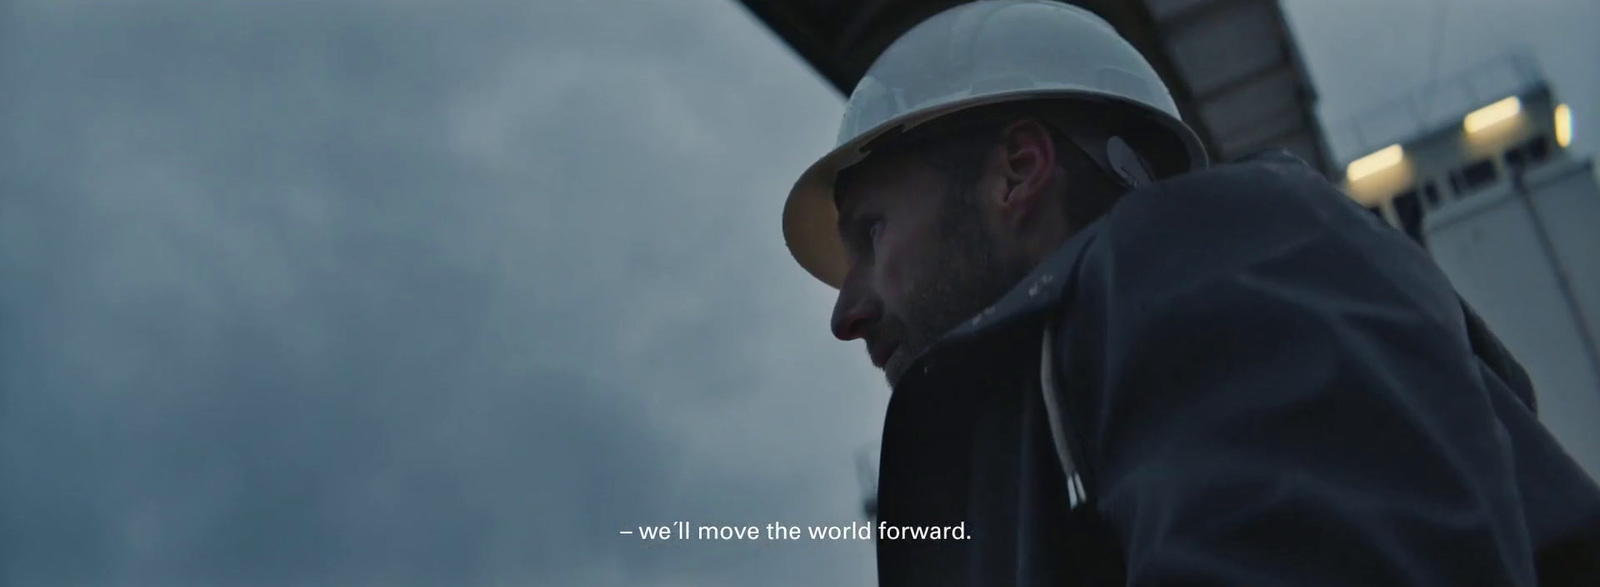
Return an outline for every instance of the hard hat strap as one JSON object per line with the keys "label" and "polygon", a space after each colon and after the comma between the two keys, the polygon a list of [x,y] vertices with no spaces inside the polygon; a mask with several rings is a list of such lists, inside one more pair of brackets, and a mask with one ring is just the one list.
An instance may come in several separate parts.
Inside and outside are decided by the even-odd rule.
{"label": "hard hat strap", "polygon": [[1107,143],[1106,155],[1113,172],[1126,183],[1131,190],[1154,182],[1148,161],[1134,150],[1119,136],[1113,136]]}
{"label": "hard hat strap", "polygon": [[1110,179],[1121,187],[1131,190],[1153,183],[1154,174],[1148,161],[1128,144],[1121,136],[1115,135],[1095,137],[1087,136],[1094,134],[1080,130],[1072,131],[1057,128],[1059,136],[1064,136],[1071,145],[1092,161]]}

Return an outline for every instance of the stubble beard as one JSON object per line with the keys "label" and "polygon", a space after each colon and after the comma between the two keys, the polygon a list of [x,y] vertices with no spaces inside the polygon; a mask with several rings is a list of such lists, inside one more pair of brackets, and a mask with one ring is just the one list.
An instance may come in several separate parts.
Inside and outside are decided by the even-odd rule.
{"label": "stubble beard", "polygon": [[1024,278],[1031,269],[1023,262],[1002,256],[995,237],[981,221],[978,211],[960,199],[956,201],[947,202],[941,223],[941,247],[925,258],[920,269],[919,285],[899,313],[896,320],[901,347],[885,365],[885,376],[891,388],[895,387],[905,372],[918,357],[948,332],[994,303]]}

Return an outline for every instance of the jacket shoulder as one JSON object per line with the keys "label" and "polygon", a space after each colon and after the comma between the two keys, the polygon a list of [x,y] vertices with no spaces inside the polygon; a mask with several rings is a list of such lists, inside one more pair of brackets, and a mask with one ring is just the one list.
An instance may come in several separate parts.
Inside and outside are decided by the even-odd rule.
{"label": "jacket shoulder", "polygon": [[[1431,263],[1410,241],[1373,217],[1307,165],[1285,152],[1275,150],[1162,181],[1125,194],[1111,211],[1076,234],[1001,299],[948,334],[951,340],[972,339],[1000,326],[1045,313],[1066,298],[1096,297],[1096,293],[1114,289],[1119,297],[1149,297],[1200,280],[1224,277],[1251,265],[1268,261],[1310,239],[1320,239],[1327,256],[1348,256],[1358,253],[1392,264],[1403,263],[1399,272],[1429,270]],[[1398,256],[1382,252],[1396,247],[1405,252]],[[1449,286],[1441,279],[1430,284],[1436,288]]]}
{"label": "jacket shoulder", "polygon": [[1296,281],[1329,283],[1365,278],[1391,295],[1412,298],[1416,305],[1435,308],[1441,321],[1459,322],[1454,291],[1427,253],[1398,231],[1380,221],[1314,169],[1284,152],[1271,152],[1163,181],[1127,194],[1102,221],[1095,242],[1084,253],[1080,287],[1098,285],[1116,288],[1118,297],[1156,297],[1208,281],[1267,274]]}

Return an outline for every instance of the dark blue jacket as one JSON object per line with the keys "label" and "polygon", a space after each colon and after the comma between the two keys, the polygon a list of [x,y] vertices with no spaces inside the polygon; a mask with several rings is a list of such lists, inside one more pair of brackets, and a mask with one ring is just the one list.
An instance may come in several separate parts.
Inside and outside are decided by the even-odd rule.
{"label": "dark blue jacket", "polygon": [[964,526],[968,540],[877,540],[880,581],[883,586],[938,585],[1600,585],[1600,490],[1536,420],[1531,386],[1524,372],[1459,298],[1425,251],[1374,218],[1301,162],[1281,152],[1157,183],[1128,194],[1108,215],[1073,238],[995,305],[954,330],[915,362],[893,393],[884,428],[878,494],[879,521],[892,526]]}

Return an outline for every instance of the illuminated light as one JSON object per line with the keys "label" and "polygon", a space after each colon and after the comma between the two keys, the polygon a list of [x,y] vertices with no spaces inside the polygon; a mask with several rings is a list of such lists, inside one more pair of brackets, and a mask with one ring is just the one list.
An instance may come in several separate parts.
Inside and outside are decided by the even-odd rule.
{"label": "illuminated light", "polygon": [[1563,148],[1567,147],[1570,143],[1572,135],[1572,117],[1569,106],[1565,104],[1560,104],[1555,110],[1555,137],[1558,144]]}
{"label": "illuminated light", "polygon": [[1521,112],[1520,100],[1516,97],[1510,97],[1486,106],[1467,115],[1464,120],[1464,126],[1467,133],[1474,133],[1515,117]]}
{"label": "illuminated light", "polygon": [[1395,144],[1358,159],[1350,163],[1347,168],[1347,175],[1350,181],[1356,181],[1400,163],[1405,155],[1403,149],[1400,144]]}

